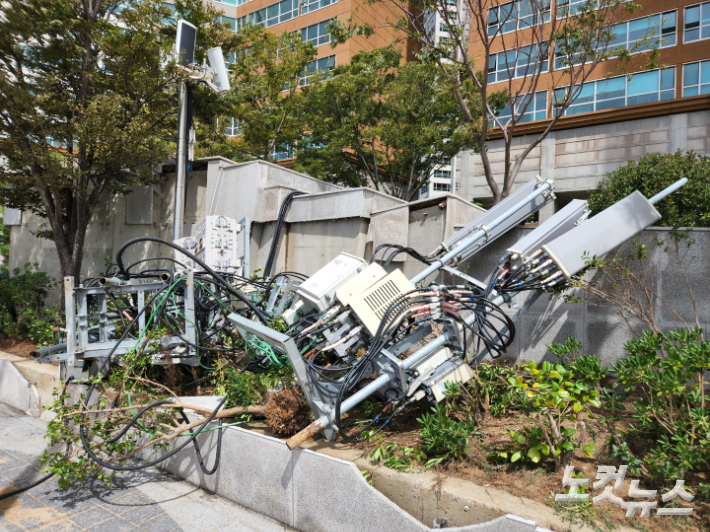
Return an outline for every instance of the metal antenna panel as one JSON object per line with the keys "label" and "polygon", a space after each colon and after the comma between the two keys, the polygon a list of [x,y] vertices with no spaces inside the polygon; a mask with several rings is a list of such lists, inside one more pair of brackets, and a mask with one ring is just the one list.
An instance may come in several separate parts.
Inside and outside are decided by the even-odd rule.
{"label": "metal antenna panel", "polygon": [[[228,317],[245,340],[251,335],[255,336],[270,346],[274,351],[287,356],[294,372],[294,376],[311,408],[316,418],[331,413],[333,401],[322,394],[314,382],[298,349],[295,342],[291,337],[248,319],[236,313],[232,313]],[[330,441],[336,438],[334,428],[330,427],[322,431],[325,438]],[[329,383],[317,383],[322,387],[336,391]]]}
{"label": "metal antenna panel", "polygon": [[588,265],[585,257],[602,256],[631,238],[647,227],[659,220],[661,216],[651,203],[638,190],[588,220],[542,247],[557,264],[568,279]]}
{"label": "metal antenna panel", "polygon": [[509,248],[507,249],[512,253],[524,257],[536,251],[543,245],[562,235],[575,227],[587,210],[587,202],[583,200],[579,200],[575,199]]}

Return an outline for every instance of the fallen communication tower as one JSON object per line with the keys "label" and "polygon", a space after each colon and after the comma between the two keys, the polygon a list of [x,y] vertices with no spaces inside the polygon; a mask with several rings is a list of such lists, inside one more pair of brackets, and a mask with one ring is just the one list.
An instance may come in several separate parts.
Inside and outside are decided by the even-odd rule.
{"label": "fallen communication tower", "polygon": [[[248,223],[210,216],[196,238],[170,242],[152,237],[133,238],[116,252],[117,272],[75,288],[70,277],[64,283],[74,296],[67,299],[67,342],[42,351],[37,362],[60,360],[63,365],[63,378],[78,382],[106,371],[110,362],[138,349],[150,349],[152,364],[202,364],[211,352],[234,353],[235,339],[241,336],[251,364],[263,366],[273,364],[290,365],[316,420],[286,442],[291,450],[319,431],[327,439],[353,440],[366,430],[379,431],[407,406],[419,400],[442,401],[447,383],[464,382],[472,378],[471,366],[487,355],[498,358],[514,340],[516,320],[543,291],[566,283],[586,266],[585,257],[604,255],[661,218],[652,205],[685,184],[684,179],[648,200],[637,191],[592,218],[584,201],[573,201],[506,251],[485,283],[461,274],[455,267],[553,200],[554,181],[536,178],[445,241],[427,257],[406,246],[379,245],[369,262],[343,252],[310,277],[286,271],[267,278],[251,278],[244,266],[248,251]],[[175,265],[132,273],[137,264],[125,266],[122,258],[127,249],[147,240],[173,248],[174,258],[151,259],[171,262]],[[347,434],[341,422],[343,414],[376,393],[384,404],[382,412],[356,433]],[[421,272],[409,280],[400,270],[388,268],[393,258],[403,252],[426,264]],[[223,399],[186,442],[150,464],[160,461],[188,445],[216,417],[227,399]],[[512,318],[501,307],[522,291],[534,294]],[[79,426],[86,453],[103,466],[118,470],[135,468],[101,460],[88,448],[83,425]],[[444,269],[461,279],[456,285],[425,281]],[[117,437],[123,437],[147,409],[175,406],[167,399],[138,412]],[[171,333],[156,337],[155,322],[166,323]],[[277,228],[285,218],[292,193],[282,207]],[[423,346],[421,341],[432,333],[434,323],[440,334]],[[233,255],[239,245],[235,235],[242,234],[241,259]],[[279,238],[273,238],[270,257],[274,257]],[[87,395],[91,397],[95,384],[90,384]],[[403,354],[420,345],[412,355]]]}

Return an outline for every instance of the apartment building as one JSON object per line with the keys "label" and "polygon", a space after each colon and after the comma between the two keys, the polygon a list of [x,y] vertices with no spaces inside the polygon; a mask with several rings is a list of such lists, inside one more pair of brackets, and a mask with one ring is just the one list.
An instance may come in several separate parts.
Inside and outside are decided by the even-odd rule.
{"label": "apartment building", "polygon": [[[555,178],[558,201],[541,215],[542,220],[575,197],[586,197],[609,172],[648,153],[672,153],[679,149],[710,155],[710,1],[676,0],[635,0],[642,8],[614,26],[615,39],[611,46],[632,49],[635,43],[652,30],[654,43],[659,47],[659,68],[647,70],[636,68],[632,76],[619,72],[615,58],[598,65],[579,96],[564,114],[548,137],[527,158],[516,182],[521,184],[537,175]],[[552,50],[552,57],[544,58],[543,74],[524,116],[524,122],[516,127],[513,156],[521,152],[533,138],[547,127],[564,88],[554,84],[565,64]],[[525,0],[495,4],[488,12],[488,35],[530,31],[525,22],[529,14]],[[484,200],[490,197],[478,154],[468,152],[460,154],[459,173],[456,179],[460,186],[458,193],[468,200]],[[491,90],[505,86],[509,78],[519,76],[526,64],[518,58],[519,68],[507,69],[505,53],[491,53],[487,71]],[[502,183],[503,155],[502,143],[494,134],[487,150],[496,176]],[[587,0],[551,0],[551,7],[564,8],[572,12]],[[475,41],[471,45],[472,54],[481,54]],[[548,11],[541,23],[551,20]]]}
{"label": "apartment building", "polygon": [[[460,155],[442,160],[440,165],[435,168],[428,183],[421,188],[419,194],[420,199],[432,198],[452,193],[458,193],[460,189],[460,180],[457,181],[457,169],[459,165]],[[423,28],[427,38],[427,42],[438,44],[449,39],[449,31],[444,20],[438,12],[427,12],[423,14]],[[458,7],[454,1],[450,1],[450,7],[452,18],[458,18]]]}

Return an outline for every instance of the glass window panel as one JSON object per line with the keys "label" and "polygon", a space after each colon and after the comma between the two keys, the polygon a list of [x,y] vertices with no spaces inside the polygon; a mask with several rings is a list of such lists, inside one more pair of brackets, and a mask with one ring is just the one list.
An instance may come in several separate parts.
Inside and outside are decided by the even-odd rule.
{"label": "glass window panel", "polygon": [[686,97],[697,96],[698,94],[698,87],[696,86],[694,87],[687,87],[683,89],[683,96]]}
{"label": "glass window panel", "polygon": [[629,42],[632,43],[644,38],[647,33],[651,32],[655,32],[654,35],[659,35],[661,29],[657,26],[660,21],[660,16],[654,16],[635,20],[628,23],[629,31]]}
{"label": "glass window panel", "polygon": [[694,85],[698,84],[699,72],[700,63],[692,63],[690,64],[684,65],[684,75],[683,82],[684,86]]}
{"label": "glass window panel", "polygon": [[629,96],[643,94],[651,92],[657,92],[659,89],[659,71],[647,72],[633,75],[628,84],[627,93]]}
{"label": "glass window panel", "polygon": [[700,83],[710,83],[710,61],[703,61],[700,65],[701,72],[700,77]]}
{"label": "glass window panel", "polygon": [[705,84],[707,85],[702,85],[700,89],[700,93],[701,95],[710,94],[710,84]]}
{"label": "glass window panel", "polygon": [[700,17],[700,6],[693,6],[685,9],[685,27],[694,27],[699,25]]}
{"label": "glass window panel", "polygon": [[602,110],[616,108],[625,106],[625,101],[623,97],[621,98],[613,99],[597,102],[596,109],[598,111]]}
{"label": "glass window panel", "polygon": [[621,97],[623,97],[625,93],[625,79],[619,77],[601,81],[596,83],[597,87],[596,86],[597,99],[600,100]]}
{"label": "glass window panel", "polygon": [[706,25],[710,24],[710,1],[709,3],[705,3],[700,6],[702,15],[701,18],[701,25]]}
{"label": "glass window panel", "polygon": [[676,14],[675,10],[670,12],[663,13],[663,17],[662,28],[664,30],[670,30],[675,31],[676,25]]}
{"label": "glass window panel", "polygon": [[675,85],[675,67],[669,68],[661,71],[661,78],[660,89],[663,90],[669,89],[673,89]]}

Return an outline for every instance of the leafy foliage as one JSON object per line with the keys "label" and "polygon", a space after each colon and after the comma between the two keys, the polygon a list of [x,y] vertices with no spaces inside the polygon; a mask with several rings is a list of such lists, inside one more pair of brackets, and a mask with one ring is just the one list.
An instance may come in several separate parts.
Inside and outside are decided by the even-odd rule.
{"label": "leafy foliage", "polygon": [[45,273],[38,270],[38,265],[26,263],[22,272],[18,267],[11,272],[6,266],[0,266],[0,325],[3,333],[9,336],[29,335],[30,339],[38,344],[46,344],[52,341],[52,327],[60,325],[63,320],[58,311],[44,308],[45,299],[55,284],[54,280]]}
{"label": "leafy foliage", "polygon": [[662,217],[655,225],[678,227],[710,227],[710,158],[690,152],[685,154],[680,150],[673,154],[649,154],[636,161],[630,161],[627,165],[609,173],[607,179],[601,182],[589,198],[589,205],[595,215],[636,190],[642,193],[645,197],[650,198],[682,177],[688,177],[688,183],[680,189],[655,205]]}
{"label": "leafy foliage", "polygon": [[[618,374],[618,381],[627,392],[636,391],[641,395],[634,403],[634,417],[638,422],[629,426],[624,439],[635,437],[641,438],[645,442],[653,442],[650,449],[643,457],[639,468],[648,476],[659,481],[675,478],[683,478],[687,471],[707,470],[710,465],[710,407],[707,400],[705,374],[710,368],[710,343],[702,338],[702,329],[678,329],[665,334],[648,331],[640,337],[627,342],[625,349],[629,355],[614,365],[614,369]],[[620,448],[617,452],[631,459],[633,455],[628,448]],[[639,463],[639,458],[635,456],[635,463]]]}
{"label": "leafy foliage", "polygon": [[457,421],[448,416],[444,405],[439,404],[432,407],[430,412],[424,413],[421,418],[416,419],[420,425],[420,435],[424,441],[424,445],[427,455],[433,455],[437,456],[436,463],[429,463],[429,467],[450,459],[463,460],[469,449],[469,436],[480,435],[480,431],[472,421]]}
{"label": "leafy foliage", "polygon": [[[93,213],[104,194],[124,194],[131,186],[153,182],[152,166],[170,155],[174,136],[176,108],[174,82],[181,75],[171,58],[175,27],[162,21],[173,13],[159,0],[124,1],[80,2],[73,0],[9,0],[4,3],[0,31],[4,37],[0,42],[0,98],[4,103],[0,119],[0,155],[7,157],[7,165],[0,168],[0,181],[7,185],[0,188],[0,202],[47,218],[49,229],[36,235],[55,240],[62,276],[80,276],[85,235]],[[196,23],[200,28],[200,44],[215,44],[206,38],[232,34],[222,27],[201,28],[203,22],[216,19],[217,12],[197,0],[177,0],[176,14]]]}
{"label": "leafy foliage", "polygon": [[[373,441],[376,443],[375,448],[371,451],[370,456],[375,461],[395,470],[402,471],[421,465],[422,462],[427,459],[427,455],[421,447],[414,447],[400,446],[392,442],[384,443],[381,436],[372,436],[371,431],[365,434],[366,441]],[[431,467],[428,461],[426,467]]]}
{"label": "leafy foliage", "polygon": [[[514,462],[522,458],[537,463],[547,456],[552,456],[555,463],[555,469],[559,470],[568,464],[575,450],[580,447],[584,440],[584,424],[579,418],[582,412],[592,415],[590,406],[600,407],[599,390],[593,389],[597,383],[589,376],[576,379],[574,371],[563,364],[552,364],[546,361],[539,366],[534,362],[522,365],[527,375],[510,378],[510,385],[524,391],[527,397],[526,412],[534,427],[526,427],[521,431],[510,431],[509,434],[515,450],[513,453],[499,453],[498,457]],[[581,448],[590,456],[595,447],[592,443]]]}
{"label": "leafy foliage", "polygon": [[310,137],[297,153],[297,169],[326,180],[353,186],[367,186],[369,181],[378,189],[407,200],[415,198],[420,188],[429,181],[433,170],[442,160],[453,156],[463,149],[472,147],[470,134],[462,112],[452,95],[450,84],[435,65],[411,62],[400,66],[401,54],[392,47],[356,53],[348,64],[335,69],[333,78],[306,88],[305,117]]}
{"label": "leafy foliage", "polygon": [[312,42],[304,42],[299,32],[276,34],[258,25],[251,25],[238,32],[238,41],[234,47],[235,61],[231,67],[231,91],[215,103],[215,112],[220,114],[224,125],[224,118],[237,120],[239,135],[227,138],[221,130],[207,142],[202,143],[200,153],[207,155],[221,155],[238,160],[260,159],[269,161],[274,158],[274,153],[292,150],[296,144],[304,138],[305,127],[302,115],[302,94],[298,91],[299,77],[317,54]]}

